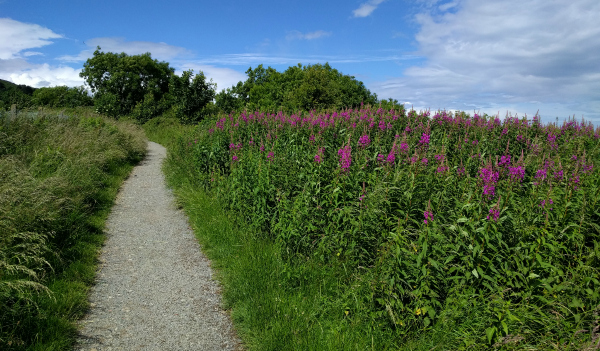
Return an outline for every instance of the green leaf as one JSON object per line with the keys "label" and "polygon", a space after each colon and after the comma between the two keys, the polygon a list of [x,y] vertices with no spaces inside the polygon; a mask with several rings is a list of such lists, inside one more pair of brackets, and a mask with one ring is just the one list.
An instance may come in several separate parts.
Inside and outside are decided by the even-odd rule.
{"label": "green leaf", "polygon": [[508,327],[504,320],[503,321],[502,319],[501,324],[503,328],[504,333],[506,333],[503,335],[508,335]]}
{"label": "green leaf", "polygon": [[476,269],[474,269],[470,272],[477,278],[479,278],[479,275]]}
{"label": "green leaf", "polygon": [[486,329],[486,335],[489,343],[491,344],[493,338],[496,331],[496,328],[494,327],[490,327]]}
{"label": "green leaf", "polygon": [[583,308],[584,306],[581,300],[576,297],[574,297],[571,302],[570,302],[568,306],[574,308]]}

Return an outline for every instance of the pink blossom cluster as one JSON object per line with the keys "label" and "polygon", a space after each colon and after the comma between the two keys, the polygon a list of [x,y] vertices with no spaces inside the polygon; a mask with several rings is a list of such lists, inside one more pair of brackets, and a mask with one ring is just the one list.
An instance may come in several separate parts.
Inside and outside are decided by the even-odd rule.
{"label": "pink blossom cluster", "polygon": [[339,162],[340,169],[344,172],[350,171],[349,170],[352,161],[351,152],[351,147],[349,143],[342,148],[338,150],[338,156],[340,157]]}
{"label": "pink blossom cluster", "polygon": [[371,142],[370,138],[368,134],[364,134],[366,135],[362,135],[359,139],[358,144],[361,148],[365,148],[368,147]]}

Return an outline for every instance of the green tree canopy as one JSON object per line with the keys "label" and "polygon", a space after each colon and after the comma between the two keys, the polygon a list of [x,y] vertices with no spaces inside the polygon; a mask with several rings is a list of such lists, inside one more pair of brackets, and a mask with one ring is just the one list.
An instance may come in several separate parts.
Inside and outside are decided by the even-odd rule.
{"label": "green tree canopy", "polygon": [[207,82],[205,75],[200,71],[195,77],[192,70],[182,72],[182,76],[172,75],[169,85],[169,91],[173,98],[173,108],[175,115],[183,122],[197,122],[210,112],[206,107],[212,102],[215,96],[216,84],[211,81]]}
{"label": "green tree canopy", "polygon": [[248,78],[245,82],[240,82],[216,95],[216,106],[227,113],[233,110],[248,109],[274,110],[281,109],[288,111],[351,107],[355,107],[363,103],[373,104],[377,103],[377,95],[370,92],[363,83],[355,79],[355,77],[343,74],[326,63],[304,66],[300,64],[290,67],[282,73],[270,67],[266,68],[260,65],[254,69],[250,68],[246,71]]}
{"label": "green tree canopy", "polygon": [[117,54],[109,52],[104,53],[99,46],[94,53],[93,57],[88,59],[84,64],[84,68],[80,74],[84,79],[94,94],[94,103],[99,111],[113,117],[132,113],[138,104],[150,99],[159,103],[169,91],[169,81],[174,72],[167,62],[161,62],[152,59],[150,53],[139,55],[128,55],[124,53]]}
{"label": "green tree canopy", "polygon": [[45,87],[36,89],[33,93],[32,103],[37,106],[60,107],[68,107],[89,106],[93,105],[93,101],[91,97],[83,86],[77,87],[58,86],[54,87]]}

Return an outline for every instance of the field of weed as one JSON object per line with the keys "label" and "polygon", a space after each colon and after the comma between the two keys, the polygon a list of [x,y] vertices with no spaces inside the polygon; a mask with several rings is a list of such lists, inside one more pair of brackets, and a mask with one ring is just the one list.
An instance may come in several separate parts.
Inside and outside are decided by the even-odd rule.
{"label": "field of weed", "polygon": [[75,337],[76,323],[88,306],[87,292],[94,279],[97,256],[103,240],[102,228],[120,185],[131,169],[145,154],[145,138],[142,129],[123,123],[115,123],[81,108],[64,112],[23,112],[16,116],[10,113],[0,112],[0,350],[70,350]]}
{"label": "field of weed", "polygon": [[[177,179],[180,196],[194,223],[194,195],[233,214],[240,228],[227,244],[242,248],[228,248],[213,234],[200,235],[209,249],[247,259],[246,276],[224,268],[225,296],[248,344],[257,349],[469,349],[501,348],[572,349],[591,347],[600,342],[600,174],[597,163],[600,158],[600,129],[582,121],[568,120],[561,125],[541,123],[537,115],[530,119],[437,111],[433,113],[364,107],[353,110],[291,114],[245,113],[209,118],[192,130],[178,132],[179,138],[161,136],[169,142],[171,179]],[[241,293],[244,287],[258,283],[263,284],[263,291]],[[241,266],[224,257],[219,264],[224,267]],[[270,258],[261,256],[267,245]],[[254,265],[270,267],[261,271]],[[161,128],[149,126],[156,133]]]}

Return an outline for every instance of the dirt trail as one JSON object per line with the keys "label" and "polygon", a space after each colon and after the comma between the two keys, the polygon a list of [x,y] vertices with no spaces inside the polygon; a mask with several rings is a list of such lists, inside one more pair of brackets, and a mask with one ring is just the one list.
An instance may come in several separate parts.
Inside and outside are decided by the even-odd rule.
{"label": "dirt trail", "polygon": [[175,208],[173,194],[167,188],[160,166],[166,154],[165,148],[151,141],[148,146],[148,155],[140,165],[136,166],[122,187],[107,222],[107,239],[100,258],[101,262],[96,283],[91,292],[91,311],[81,322],[81,331],[75,350],[237,350],[241,348],[227,314],[222,310],[218,285],[212,278],[210,263],[202,253],[183,212]]}

